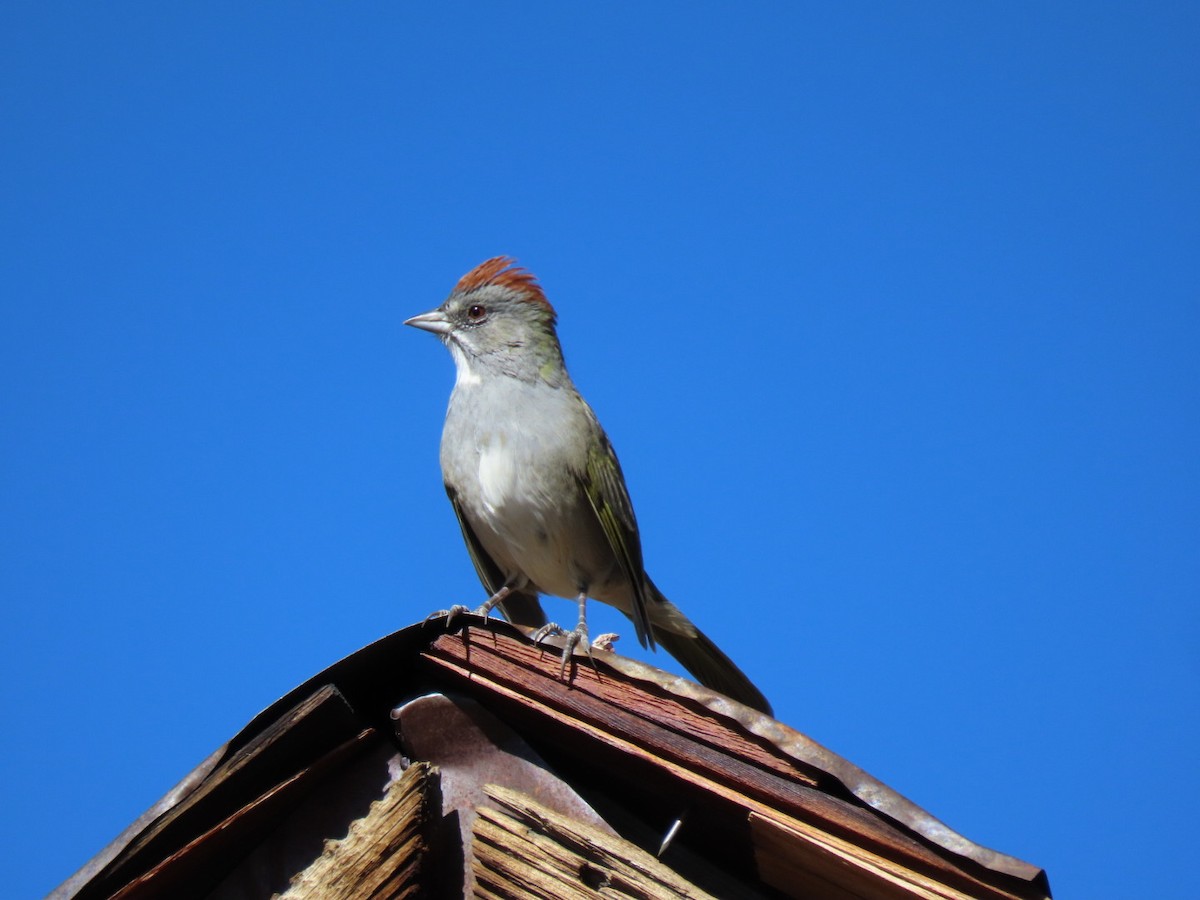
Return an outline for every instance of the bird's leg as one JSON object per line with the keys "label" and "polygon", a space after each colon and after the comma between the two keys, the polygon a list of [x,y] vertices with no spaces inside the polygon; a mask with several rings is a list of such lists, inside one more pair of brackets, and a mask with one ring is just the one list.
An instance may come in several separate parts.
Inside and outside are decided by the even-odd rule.
{"label": "bird's leg", "polygon": [[533,641],[538,642],[551,635],[565,636],[565,640],[560,669],[560,678],[565,678],[567,664],[577,647],[581,645],[591,659],[591,645],[588,639],[588,633],[586,621],[586,604],[588,596],[586,589],[578,594],[579,618],[576,628],[568,632],[555,623],[550,623],[540,628],[533,636]]}
{"label": "bird's leg", "polygon": [[498,590],[481,605],[473,611],[463,604],[455,604],[447,610],[438,610],[432,613],[426,618],[426,622],[441,616],[447,616],[447,626],[452,626],[455,618],[460,615],[471,613],[487,618],[492,609],[512,593],[513,587],[506,585]]}
{"label": "bird's leg", "polygon": [[572,649],[582,641],[584,648],[590,657],[591,647],[588,637],[588,632],[586,618],[586,605],[588,596],[585,589],[578,595],[579,617],[577,625],[571,634],[575,637],[568,636],[568,646]]}
{"label": "bird's leg", "polygon": [[513,590],[511,586],[505,585],[497,591],[486,601],[473,612],[486,618],[493,609],[507,597]]}

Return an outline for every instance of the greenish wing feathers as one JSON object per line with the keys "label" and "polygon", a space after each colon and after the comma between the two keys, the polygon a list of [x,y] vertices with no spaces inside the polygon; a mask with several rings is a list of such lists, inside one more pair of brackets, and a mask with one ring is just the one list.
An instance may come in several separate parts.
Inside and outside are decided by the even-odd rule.
{"label": "greenish wing feathers", "polygon": [[453,508],[472,562],[480,580],[491,596],[503,586],[503,574],[483,548],[466,519],[457,497],[457,493],[451,485],[445,484],[445,489]]}
{"label": "greenish wing feathers", "polygon": [[601,525],[605,535],[623,571],[633,588],[633,601],[630,615],[642,647],[656,648],[656,640],[650,621],[640,541],[632,506],[617,458],[602,430],[596,423],[599,439],[589,452],[586,472],[580,483]]}

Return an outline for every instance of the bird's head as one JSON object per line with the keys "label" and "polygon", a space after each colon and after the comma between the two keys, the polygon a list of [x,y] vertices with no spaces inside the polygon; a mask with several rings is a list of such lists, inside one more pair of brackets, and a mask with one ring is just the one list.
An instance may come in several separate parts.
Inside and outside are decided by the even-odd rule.
{"label": "bird's head", "polygon": [[437,308],[406,320],[405,324],[435,333],[449,347],[457,366],[459,383],[470,382],[491,373],[504,374],[529,380],[557,381],[563,368],[562,356],[555,328],[556,314],[534,276],[509,257],[497,256],[484,262],[462,277],[444,302]]}

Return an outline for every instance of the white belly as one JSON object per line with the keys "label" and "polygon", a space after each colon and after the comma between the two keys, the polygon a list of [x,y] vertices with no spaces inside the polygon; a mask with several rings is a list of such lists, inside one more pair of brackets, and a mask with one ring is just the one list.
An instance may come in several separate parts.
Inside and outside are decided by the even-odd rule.
{"label": "white belly", "polygon": [[579,508],[577,493],[563,475],[553,476],[545,470],[546,461],[523,459],[513,452],[501,433],[480,448],[477,473],[479,495],[477,535],[491,556],[509,577],[522,576],[543,592],[564,597],[575,597],[583,583],[594,577],[580,566],[579,549],[586,549],[590,510]]}
{"label": "white belly", "polygon": [[[443,474],[458,496],[460,506],[480,543],[513,587],[531,586],[544,593],[573,598],[586,588],[593,597],[609,586],[620,570],[593,509],[575,479],[586,464],[580,434],[587,422],[581,421],[578,396],[557,391],[534,400],[510,385],[503,396],[485,394],[486,386],[457,386],[455,393],[461,404],[453,399],[443,438],[442,458]],[[477,413],[485,408],[522,409],[523,415],[503,423]]]}

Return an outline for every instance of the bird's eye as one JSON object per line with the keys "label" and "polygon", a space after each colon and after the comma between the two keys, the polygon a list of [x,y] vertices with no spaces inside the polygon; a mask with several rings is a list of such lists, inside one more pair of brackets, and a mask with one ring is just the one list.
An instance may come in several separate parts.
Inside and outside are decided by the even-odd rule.
{"label": "bird's eye", "polygon": [[468,318],[473,322],[478,322],[483,320],[487,312],[484,306],[476,304],[469,307],[467,311]]}

